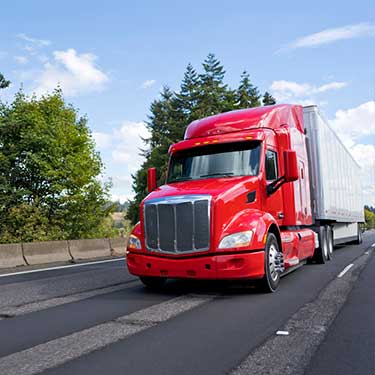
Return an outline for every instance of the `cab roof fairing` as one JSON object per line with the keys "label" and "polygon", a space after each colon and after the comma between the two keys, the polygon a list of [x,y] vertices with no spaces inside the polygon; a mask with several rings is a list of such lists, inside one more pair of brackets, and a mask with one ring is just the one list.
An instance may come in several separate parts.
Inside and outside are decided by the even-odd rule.
{"label": "cab roof fairing", "polygon": [[253,108],[234,111],[224,113],[208,117],[194,121],[186,128],[184,140],[214,136],[258,128],[269,128],[275,130],[284,125],[297,128],[300,132],[304,133],[303,116],[303,109],[302,105],[280,104],[279,105],[267,106]]}
{"label": "cab roof fairing", "polygon": [[259,141],[263,141],[265,138],[264,130],[262,129],[255,128],[250,130],[244,131],[239,131],[231,133],[226,133],[225,137],[221,136],[214,136],[198,138],[183,140],[170,146],[168,153],[172,154],[176,152],[197,147],[206,146],[215,144],[219,144],[239,142]]}

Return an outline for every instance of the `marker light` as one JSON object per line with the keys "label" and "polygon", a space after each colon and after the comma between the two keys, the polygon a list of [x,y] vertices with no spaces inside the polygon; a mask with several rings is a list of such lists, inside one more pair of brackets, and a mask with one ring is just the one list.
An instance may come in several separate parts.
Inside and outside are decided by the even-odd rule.
{"label": "marker light", "polygon": [[141,243],[139,239],[134,235],[130,235],[128,241],[127,248],[131,249],[135,249],[140,250],[141,248]]}
{"label": "marker light", "polygon": [[219,245],[219,249],[235,248],[240,247],[244,247],[249,246],[252,239],[253,233],[252,231],[243,231],[245,232],[240,232],[229,235],[224,237],[221,241]]}

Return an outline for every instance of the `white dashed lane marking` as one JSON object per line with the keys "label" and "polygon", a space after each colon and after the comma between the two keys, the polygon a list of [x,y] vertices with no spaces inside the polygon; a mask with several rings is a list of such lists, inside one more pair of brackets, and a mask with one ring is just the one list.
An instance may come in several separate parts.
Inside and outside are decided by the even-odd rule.
{"label": "white dashed lane marking", "polygon": [[340,278],[344,276],[354,265],[352,262],[351,264],[347,265],[338,275],[337,277]]}

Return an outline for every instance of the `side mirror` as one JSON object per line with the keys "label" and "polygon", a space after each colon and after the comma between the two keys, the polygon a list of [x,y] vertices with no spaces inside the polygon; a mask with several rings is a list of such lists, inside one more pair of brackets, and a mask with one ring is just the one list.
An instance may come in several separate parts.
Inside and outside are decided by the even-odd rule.
{"label": "side mirror", "polygon": [[298,180],[299,176],[298,173],[297,156],[295,151],[290,150],[286,150],[285,152],[284,150],[284,172],[285,182],[290,182]]}
{"label": "side mirror", "polygon": [[295,151],[291,150],[285,150],[284,153],[284,175],[280,177],[268,185],[267,186],[267,195],[271,195],[277,191],[284,183],[289,182],[297,181],[299,177],[298,173],[297,156]]}
{"label": "side mirror", "polygon": [[154,190],[155,190],[157,186],[156,177],[156,168],[149,168],[147,172],[147,182],[148,192],[150,193]]}

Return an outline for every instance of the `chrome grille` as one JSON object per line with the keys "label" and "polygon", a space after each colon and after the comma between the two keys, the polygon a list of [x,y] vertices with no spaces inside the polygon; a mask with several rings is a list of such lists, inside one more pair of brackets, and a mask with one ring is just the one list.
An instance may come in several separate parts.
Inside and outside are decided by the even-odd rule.
{"label": "chrome grille", "polygon": [[210,246],[210,205],[211,197],[207,195],[185,195],[160,198],[146,201],[144,205],[144,223],[146,246],[148,250],[172,253],[184,253],[208,250]]}

